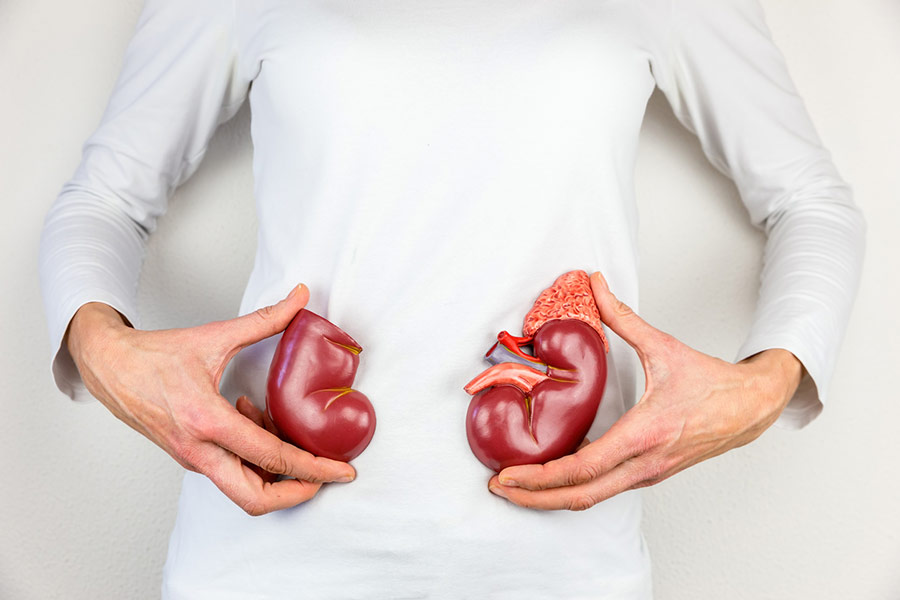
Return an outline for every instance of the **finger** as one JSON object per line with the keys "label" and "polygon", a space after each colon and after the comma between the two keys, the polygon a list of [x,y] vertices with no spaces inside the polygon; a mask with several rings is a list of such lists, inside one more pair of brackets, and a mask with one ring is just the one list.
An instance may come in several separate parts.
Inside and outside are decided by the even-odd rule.
{"label": "finger", "polygon": [[645,479],[640,459],[625,461],[599,478],[586,484],[542,490],[530,490],[500,485],[493,477],[489,482],[489,491],[522,507],[542,510],[571,510],[576,511],[585,510],[624,491],[634,488]]}
{"label": "finger", "polygon": [[263,417],[263,413],[251,402],[247,396],[240,396],[236,402],[236,408],[241,414],[250,419],[259,427],[265,428],[265,423]]}
{"label": "finger", "polygon": [[585,447],[590,443],[590,441],[586,436],[584,439],[576,449],[576,451],[580,450]]}
{"label": "finger", "polygon": [[613,295],[601,273],[597,271],[591,275],[590,279],[594,298],[600,313],[601,319],[612,330],[640,353],[643,353],[653,347],[665,333],[653,327],[636,314],[632,309]]}
{"label": "finger", "polygon": [[271,433],[277,437],[281,438],[282,437],[277,427],[274,423],[272,419],[267,410],[263,412],[263,417],[265,428]]}
{"label": "finger", "polygon": [[217,458],[213,459],[211,469],[206,474],[215,485],[229,498],[251,516],[257,516],[278,510],[295,506],[312,498],[322,486],[321,482],[316,483],[294,479],[289,479],[273,482],[266,482],[250,468],[242,464],[239,457],[219,447]]}
{"label": "finger", "polygon": [[[266,424],[262,413],[246,396],[242,396],[237,399],[236,406],[237,410],[243,415],[251,420],[258,426],[262,428],[266,428]],[[269,482],[273,482],[278,479],[278,475],[264,470],[260,467],[242,459],[245,465],[252,469],[264,481]]]}
{"label": "finger", "polygon": [[236,403],[236,407],[240,413],[251,419],[259,426],[279,437],[281,437],[278,430],[267,411],[263,411],[259,409],[251,402],[247,396],[241,396]]}
{"label": "finger", "polygon": [[229,451],[269,472],[314,482],[351,481],[355,476],[355,469],[347,463],[316,456],[282,440],[270,432],[257,426],[238,413],[234,412],[225,412],[217,421],[216,429],[209,439]]}
{"label": "finger", "polygon": [[597,440],[581,448],[574,453],[543,464],[523,465],[508,467],[498,473],[499,482],[506,486],[515,486],[531,490],[539,490],[584,484],[597,478],[606,473],[611,471],[621,463],[643,453],[645,446],[641,433],[640,420],[629,417],[628,412]]}
{"label": "finger", "polygon": [[248,314],[226,321],[227,337],[235,348],[242,348],[284,331],[296,314],[305,306],[309,299],[309,289],[301,283],[291,291],[289,295],[275,304],[262,307]]}

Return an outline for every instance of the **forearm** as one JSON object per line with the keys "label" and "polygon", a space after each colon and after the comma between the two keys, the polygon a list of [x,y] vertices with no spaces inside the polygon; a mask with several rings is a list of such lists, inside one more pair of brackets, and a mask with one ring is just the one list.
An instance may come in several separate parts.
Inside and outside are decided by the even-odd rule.
{"label": "forearm", "polygon": [[137,326],[136,289],[145,248],[146,234],[127,211],[122,200],[100,196],[80,181],[74,180],[65,185],[60,195],[49,211],[42,230],[40,248],[40,270],[41,288],[50,337],[53,374],[59,389],[73,399],[87,399],[70,351],[68,335],[72,330],[73,317],[90,303],[100,303],[120,315],[119,319]]}
{"label": "forearm", "polygon": [[818,414],[827,398],[829,385],[849,319],[861,272],[864,252],[866,224],[860,209],[853,204],[847,187],[822,184],[810,188],[788,200],[766,222],[767,236],[758,302],[749,333],[735,358],[744,359],[765,350],[778,348],[788,350],[802,363],[801,382],[785,411],[782,423],[791,427],[802,427]]}

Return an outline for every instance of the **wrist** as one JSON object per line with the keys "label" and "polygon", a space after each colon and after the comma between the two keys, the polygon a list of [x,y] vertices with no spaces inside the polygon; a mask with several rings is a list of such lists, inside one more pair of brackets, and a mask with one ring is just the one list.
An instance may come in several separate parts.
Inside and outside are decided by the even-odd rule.
{"label": "wrist", "polygon": [[96,347],[99,340],[108,340],[113,336],[128,330],[132,328],[130,322],[119,312],[107,304],[100,302],[90,302],[81,306],[72,317],[64,337],[65,343],[76,364],[88,349]]}
{"label": "wrist", "polygon": [[751,387],[759,392],[767,399],[774,403],[779,413],[783,410],[793,396],[800,382],[803,372],[803,365],[795,355],[789,351],[781,348],[772,348],[760,352],[739,362],[738,365],[745,365],[749,370],[749,380]]}

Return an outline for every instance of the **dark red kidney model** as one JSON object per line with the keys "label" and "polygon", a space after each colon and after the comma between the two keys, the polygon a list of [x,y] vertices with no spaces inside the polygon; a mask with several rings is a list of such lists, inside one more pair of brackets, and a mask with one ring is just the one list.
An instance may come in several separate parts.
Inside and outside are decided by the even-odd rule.
{"label": "dark red kidney model", "polygon": [[[524,464],[541,464],[574,452],[585,437],[596,415],[606,384],[608,346],[591,288],[588,274],[581,269],[562,274],[549,288],[542,292],[525,318],[522,338],[503,331],[484,357],[493,365],[465,385],[465,391],[472,395],[466,418],[467,440],[476,457],[487,467],[497,472],[509,466]],[[524,351],[523,346],[533,345],[533,355]]]}
{"label": "dark red kidney model", "polygon": [[328,320],[306,309],[301,309],[287,327],[276,348],[268,373],[266,403],[268,414],[283,437],[297,446],[315,455],[341,461],[349,461],[362,453],[373,437],[375,428],[375,411],[369,399],[362,393],[351,388],[359,363],[359,357],[362,347],[350,336]]}

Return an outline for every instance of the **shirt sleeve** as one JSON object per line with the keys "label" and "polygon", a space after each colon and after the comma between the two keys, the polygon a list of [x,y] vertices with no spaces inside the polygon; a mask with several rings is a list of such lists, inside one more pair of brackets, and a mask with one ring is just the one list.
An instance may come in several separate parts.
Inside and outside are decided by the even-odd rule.
{"label": "shirt sleeve", "polygon": [[148,235],[155,229],[157,218],[165,212],[171,193],[195,172],[218,125],[234,116],[247,97],[250,82],[241,70],[236,38],[233,0],[145,0],[100,124],[81,147],[82,158],[72,178],[66,182],[46,215],[41,235],[39,254],[40,281],[51,346],[51,369],[58,389],[76,401],[90,399],[66,346],[65,337],[70,320],[79,307],[91,301],[104,302],[122,313],[136,328],[140,325],[136,308],[137,285]]}
{"label": "shirt sleeve", "polygon": [[854,204],[852,188],[838,173],[828,151],[824,148],[788,72],[783,55],[774,44],[758,0],[671,0],[663,38],[650,69],[681,123],[698,136],[704,152],[714,167],[734,180],[753,225],[766,233],[759,296],[750,331],[738,351],[735,362],[772,347],[790,350],[804,365],[801,384],[776,424],[786,428],[801,428],[813,420],[822,410],[859,283],[865,246],[866,223],[860,209]]}

